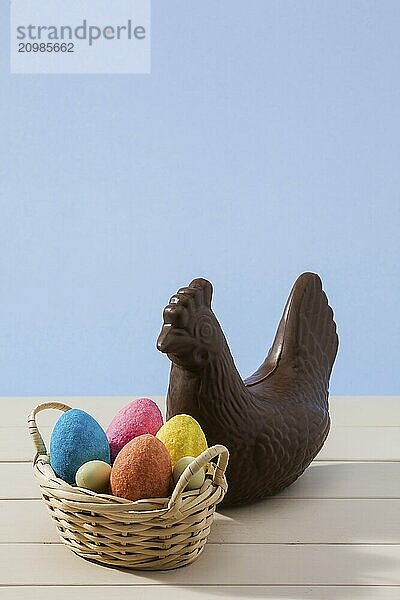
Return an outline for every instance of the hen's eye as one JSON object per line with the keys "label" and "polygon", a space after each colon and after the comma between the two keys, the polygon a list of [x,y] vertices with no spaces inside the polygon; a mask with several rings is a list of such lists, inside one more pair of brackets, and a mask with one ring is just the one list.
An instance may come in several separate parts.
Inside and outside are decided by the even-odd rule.
{"label": "hen's eye", "polygon": [[200,328],[200,335],[203,337],[210,337],[213,333],[213,329],[210,323],[203,323]]}
{"label": "hen's eye", "polygon": [[207,315],[200,315],[195,322],[194,327],[194,336],[200,340],[205,344],[209,346],[213,344],[216,337],[216,327],[210,315],[206,314]]}

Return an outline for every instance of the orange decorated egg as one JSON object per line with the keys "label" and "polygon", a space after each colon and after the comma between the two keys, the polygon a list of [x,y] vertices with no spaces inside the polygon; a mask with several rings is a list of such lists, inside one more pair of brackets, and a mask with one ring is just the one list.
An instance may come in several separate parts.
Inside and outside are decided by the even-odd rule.
{"label": "orange decorated egg", "polygon": [[116,496],[128,499],[133,501],[141,499],[154,498],[163,498],[169,495],[172,471],[170,455],[163,443],[152,434],[144,434],[133,439],[124,446],[117,455],[111,471],[110,484],[111,493]]}

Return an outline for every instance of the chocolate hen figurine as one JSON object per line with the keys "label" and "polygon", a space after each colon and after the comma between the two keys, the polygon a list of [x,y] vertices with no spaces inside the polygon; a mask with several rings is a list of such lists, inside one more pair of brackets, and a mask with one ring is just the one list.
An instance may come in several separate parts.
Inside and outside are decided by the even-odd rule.
{"label": "chocolate hen figurine", "polygon": [[329,305],[318,274],[304,273],[296,281],[290,294],[272,346],[263,364],[252,376],[243,381],[235,366],[233,358],[220,325],[211,308],[212,284],[204,279],[196,279],[188,286],[180,289],[164,310],[164,322],[156,347],[168,356],[172,362],[167,401],[167,419],[181,413],[190,414],[201,424],[210,446],[219,443],[225,444],[231,453],[227,474],[229,487],[224,504],[245,504],[276,494],[295,481],[303,472],[320,450],[327,436],[330,425],[328,402],[329,379],[338,348],[338,339],[332,310]]}

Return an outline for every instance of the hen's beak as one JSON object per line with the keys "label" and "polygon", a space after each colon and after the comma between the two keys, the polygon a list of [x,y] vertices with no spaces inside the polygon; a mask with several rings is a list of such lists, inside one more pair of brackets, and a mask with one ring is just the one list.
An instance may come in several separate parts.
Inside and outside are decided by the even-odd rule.
{"label": "hen's beak", "polygon": [[171,330],[172,326],[171,324],[164,324],[158,338],[157,343],[156,345],[158,350],[163,353],[167,352],[168,344],[168,337],[170,337]]}

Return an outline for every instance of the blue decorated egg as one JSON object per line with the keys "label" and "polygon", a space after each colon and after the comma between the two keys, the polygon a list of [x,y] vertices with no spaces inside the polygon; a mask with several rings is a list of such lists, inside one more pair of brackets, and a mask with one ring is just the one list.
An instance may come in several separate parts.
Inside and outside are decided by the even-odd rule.
{"label": "blue decorated egg", "polygon": [[58,419],[52,432],[50,443],[50,464],[58,477],[71,484],[75,482],[75,474],[83,464],[93,460],[100,460],[110,464],[110,449],[108,440],[104,431],[94,418],[86,412],[79,409],[70,409]]}

